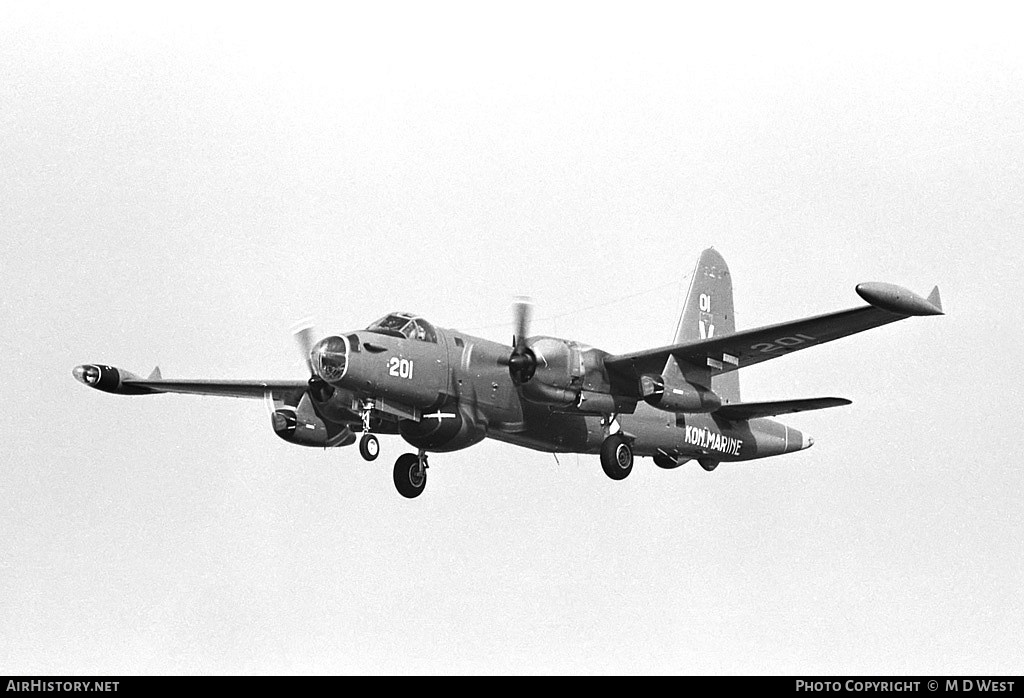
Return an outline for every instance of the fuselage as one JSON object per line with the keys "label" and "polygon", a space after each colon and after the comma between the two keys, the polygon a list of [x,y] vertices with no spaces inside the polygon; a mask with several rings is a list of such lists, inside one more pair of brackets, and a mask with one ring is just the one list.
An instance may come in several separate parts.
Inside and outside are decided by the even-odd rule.
{"label": "fuselage", "polygon": [[[665,412],[641,403],[635,413],[616,417],[622,432],[631,437],[634,454],[641,456],[662,455],[682,459],[708,459],[716,462],[748,460],[798,451],[809,447],[810,441],[799,431],[769,418],[733,421],[719,419],[710,414],[678,414]],[[602,417],[558,413],[530,407],[525,431],[514,433],[490,430],[487,437],[540,451],[598,454],[607,433]]]}
{"label": "fuselage", "polygon": [[[733,421],[722,419],[711,413],[681,413],[664,411],[640,402],[610,420],[604,410],[591,412],[586,403],[553,405],[524,398],[522,387],[514,382],[508,369],[509,346],[455,330],[435,327],[419,319],[419,325],[401,331],[361,330],[344,335],[345,355],[340,373],[335,370],[336,384],[355,394],[373,395],[379,409],[390,410],[409,428],[399,429],[407,441],[427,451],[458,451],[486,437],[540,451],[562,453],[598,453],[608,433],[620,430],[629,438],[634,452],[642,456],[664,456],[681,460],[740,461],[806,449],[810,442],[798,431],[768,418]],[[601,381],[588,374],[583,365],[585,353],[606,354],[585,345],[550,339],[567,345],[563,369],[577,392],[603,388]],[[444,426],[449,432],[459,438],[440,438]],[[427,439],[422,435],[435,424],[434,437]],[[465,427],[456,431],[454,424],[443,420],[456,420]],[[533,338],[534,346],[544,346]]]}

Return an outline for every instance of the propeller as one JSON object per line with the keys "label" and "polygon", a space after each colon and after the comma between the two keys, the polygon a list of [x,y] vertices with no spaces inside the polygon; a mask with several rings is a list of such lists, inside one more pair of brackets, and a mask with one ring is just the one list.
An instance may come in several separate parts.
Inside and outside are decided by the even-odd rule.
{"label": "propeller", "polygon": [[293,338],[302,354],[305,363],[310,374],[313,375],[313,369],[311,357],[312,349],[317,340],[317,332],[312,317],[308,317],[299,321],[292,329]]}
{"label": "propeller", "polygon": [[513,350],[507,361],[510,374],[514,382],[518,385],[528,382],[533,376],[537,367],[537,357],[527,344],[527,338],[534,305],[531,298],[519,295],[512,304],[514,329]]}
{"label": "propeller", "polygon": [[334,391],[334,388],[321,379],[314,371],[312,360],[312,349],[318,340],[319,334],[316,329],[312,317],[308,317],[299,321],[292,329],[293,338],[301,353],[310,375],[308,383],[311,396],[316,402],[322,402],[330,398]]}

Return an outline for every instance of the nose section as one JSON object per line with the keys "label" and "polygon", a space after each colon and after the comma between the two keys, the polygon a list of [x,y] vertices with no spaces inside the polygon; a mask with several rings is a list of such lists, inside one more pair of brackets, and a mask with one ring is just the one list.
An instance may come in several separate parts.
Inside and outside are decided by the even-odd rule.
{"label": "nose section", "polygon": [[801,450],[807,449],[814,445],[814,438],[805,434],[802,434],[802,443]]}
{"label": "nose section", "polygon": [[313,369],[317,376],[328,383],[337,383],[344,377],[348,370],[349,348],[347,339],[337,336],[332,336],[324,339],[313,346],[310,356]]}
{"label": "nose section", "polygon": [[75,379],[84,384],[92,386],[96,384],[100,378],[100,371],[98,367],[91,365],[78,365],[73,370],[73,375]]}

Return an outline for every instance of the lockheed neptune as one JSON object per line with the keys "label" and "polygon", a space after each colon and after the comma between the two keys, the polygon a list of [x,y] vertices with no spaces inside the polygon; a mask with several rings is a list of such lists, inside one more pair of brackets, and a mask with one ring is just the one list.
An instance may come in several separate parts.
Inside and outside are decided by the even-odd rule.
{"label": "lockheed neptune", "polygon": [[694,271],[672,345],[615,355],[576,341],[529,334],[532,305],[524,299],[514,303],[514,337],[510,346],[439,327],[412,313],[390,313],[365,329],[317,339],[309,326],[295,332],[311,375],[306,380],[182,380],[162,378],[158,367],[147,379],[108,365],[92,364],[75,367],[76,379],[98,390],[125,395],[180,393],[266,399],[271,408],[273,432],[289,443],[313,447],[342,447],[359,441],[359,453],[370,462],[379,455],[378,434],[398,434],[417,451],[398,456],[392,475],[399,494],[412,499],[423,492],[427,479],[428,454],[461,450],[489,438],[545,452],[599,454],[603,471],[613,480],[624,480],[632,470],[635,456],[651,457],[656,465],[669,470],[693,459],[708,472],[722,463],[744,461],[799,451],[811,447],[814,439],[769,417],[850,404],[849,400],[834,397],[746,402],[740,398],[739,369],[912,316],[943,315],[937,286],[926,299],[894,284],[872,282],[858,285],[855,290],[869,305],[749,330],[735,330],[731,277],[725,261],[716,250],[704,250]]}

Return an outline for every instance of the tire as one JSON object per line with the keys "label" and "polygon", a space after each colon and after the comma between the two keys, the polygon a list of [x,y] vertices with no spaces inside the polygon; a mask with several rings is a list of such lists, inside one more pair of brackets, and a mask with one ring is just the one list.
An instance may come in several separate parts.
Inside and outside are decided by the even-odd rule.
{"label": "tire", "polygon": [[605,439],[601,448],[601,465],[606,475],[613,480],[623,480],[630,474],[633,464],[633,452],[628,442],[620,435],[614,434]]}
{"label": "tire", "polygon": [[394,483],[399,493],[404,497],[411,499],[420,495],[425,487],[427,474],[425,468],[420,472],[418,455],[406,453],[400,456],[395,463],[393,475]]}
{"label": "tire", "polygon": [[378,439],[372,434],[367,433],[362,436],[359,443],[359,452],[363,459],[367,461],[373,461],[378,457],[380,450]]}

